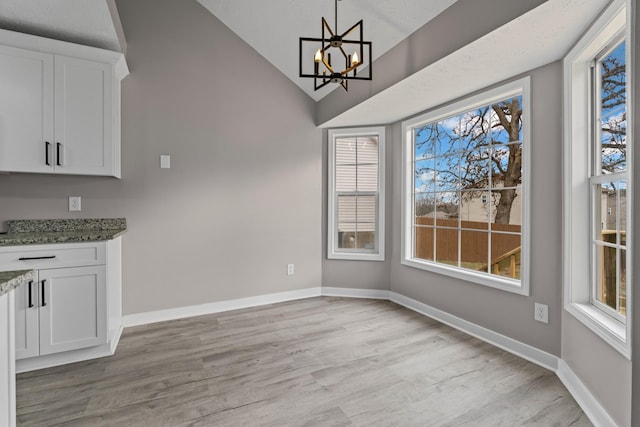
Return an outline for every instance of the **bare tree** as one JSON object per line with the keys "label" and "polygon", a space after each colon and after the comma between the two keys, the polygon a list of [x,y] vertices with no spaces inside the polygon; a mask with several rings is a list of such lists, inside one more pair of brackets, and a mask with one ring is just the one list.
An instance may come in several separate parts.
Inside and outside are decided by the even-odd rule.
{"label": "bare tree", "polygon": [[[625,65],[622,59],[616,55],[609,55],[602,60],[600,80],[601,90],[601,111],[603,119],[601,125],[602,171],[612,173],[625,168],[626,162],[626,109],[623,108],[626,102],[626,78]],[[620,47],[624,53],[624,44]],[[622,110],[620,114],[616,114],[617,110]]]}
{"label": "bare tree", "polygon": [[[424,174],[431,177],[438,187],[453,191],[487,188],[490,180],[494,183],[502,183],[503,189],[493,189],[496,202],[495,222],[507,224],[510,220],[512,206],[517,194],[515,187],[522,182],[522,145],[519,140],[522,127],[522,109],[520,96],[478,109],[456,117],[459,121],[453,126],[445,121],[430,124],[416,131],[416,150],[426,152],[428,156],[436,159],[433,166],[416,167],[416,179]],[[423,206],[416,207],[417,211],[430,211],[434,208],[430,202],[425,202]],[[480,197],[475,193],[467,192],[468,197]],[[500,141],[494,138],[500,135]]]}
{"label": "bare tree", "polygon": [[[521,183],[522,173],[522,144],[508,144],[508,160],[506,168],[502,167],[501,161],[497,161],[496,156],[492,154],[492,161],[497,169],[504,184],[504,187],[513,187],[508,189],[499,190],[500,195],[500,199],[497,204],[495,222],[502,224],[508,224],[510,219],[511,210],[516,194],[516,186]],[[509,142],[514,142],[519,141],[520,135],[522,112],[519,98],[513,98],[512,100],[493,105],[492,108],[498,117],[499,123],[507,132],[509,138]]]}

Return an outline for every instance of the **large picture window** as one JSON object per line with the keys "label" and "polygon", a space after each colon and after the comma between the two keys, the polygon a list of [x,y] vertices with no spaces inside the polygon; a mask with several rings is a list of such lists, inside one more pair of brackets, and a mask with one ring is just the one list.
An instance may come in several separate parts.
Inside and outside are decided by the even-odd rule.
{"label": "large picture window", "polygon": [[328,259],[373,260],[384,260],[384,127],[329,130],[329,150]]}
{"label": "large picture window", "polygon": [[627,297],[631,291],[630,271],[626,268],[631,255],[629,245],[632,222],[630,221],[632,185],[631,175],[633,167],[630,154],[632,147],[630,127],[627,76],[629,72],[629,29],[625,0],[614,0],[604,11],[564,59],[564,116],[565,124],[564,147],[564,308],[623,355],[630,357],[630,326],[628,320],[631,310]]}
{"label": "large picture window", "polygon": [[524,79],[424,115],[404,123],[405,167],[404,263],[410,265],[460,277],[469,280],[520,293],[528,293],[525,277],[526,271],[526,221],[528,165],[528,79]]}

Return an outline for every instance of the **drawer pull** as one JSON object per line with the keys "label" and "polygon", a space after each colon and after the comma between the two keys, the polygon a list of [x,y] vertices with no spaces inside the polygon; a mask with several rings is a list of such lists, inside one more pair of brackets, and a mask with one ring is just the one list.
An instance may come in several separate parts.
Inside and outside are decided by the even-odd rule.
{"label": "drawer pull", "polygon": [[36,260],[49,259],[53,259],[57,257],[54,255],[50,256],[46,256],[34,257],[21,257],[18,259],[19,261]]}
{"label": "drawer pull", "polygon": [[32,299],[32,289],[33,281],[29,281],[28,284],[28,308],[33,308],[34,306]]}
{"label": "drawer pull", "polygon": [[46,303],[45,296],[45,284],[46,280],[42,280],[41,283],[41,290],[42,302],[41,306],[43,307],[47,305]]}

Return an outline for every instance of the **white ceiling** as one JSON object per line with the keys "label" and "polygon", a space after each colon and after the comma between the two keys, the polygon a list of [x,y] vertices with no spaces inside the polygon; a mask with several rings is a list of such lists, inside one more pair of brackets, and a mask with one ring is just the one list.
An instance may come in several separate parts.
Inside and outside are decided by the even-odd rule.
{"label": "white ceiling", "polygon": [[[333,29],[335,0],[233,0],[196,0],[199,2],[316,101],[322,98],[339,86],[332,84],[318,91],[313,91],[313,79],[299,77],[299,37],[321,37],[321,17],[325,18]],[[390,49],[455,2],[457,0],[405,0],[383,1],[359,0],[340,0],[338,4],[338,33],[342,33],[362,18],[364,22],[364,40],[371,41],[374,60]],[[310,62],[314,52],[308,54]]]}
{"label": "white ceiling", "polygon": [[120,47],[108,7],[105,0],[0,0],[0,28],[29,33],[102,48],[119,51]]}
{"label": "white ceiling", "polygon": [[[606,4],[609,0],[550,0],[536,8],[438,61],[332,119],[319,125],[323,127],[334,127],[392,123],[525,72],[562,58]],[[392,109],[380,106],[393,105]],[[532,90],[535,97],[535,85]]]}

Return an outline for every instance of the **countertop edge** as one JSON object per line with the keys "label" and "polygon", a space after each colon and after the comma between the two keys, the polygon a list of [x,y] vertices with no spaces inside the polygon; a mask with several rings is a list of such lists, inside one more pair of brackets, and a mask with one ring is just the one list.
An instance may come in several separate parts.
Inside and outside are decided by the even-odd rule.
{"label": "countertop edge", "polygon": [[105,230],[82,230],[63,232],[35,233],[16,233],[0,235],[0,247],[20,246],[29,245],[67,243],[75,243],[105,241],[112,240],[121,236],[127,232],[127,229],[107,229]]}
{"label": "countertop edge", "polygon": [[16,270],[14,271],[0,272],[0,296],[4,295],[20,286],[29,282],[35,279],[35,270]]}

